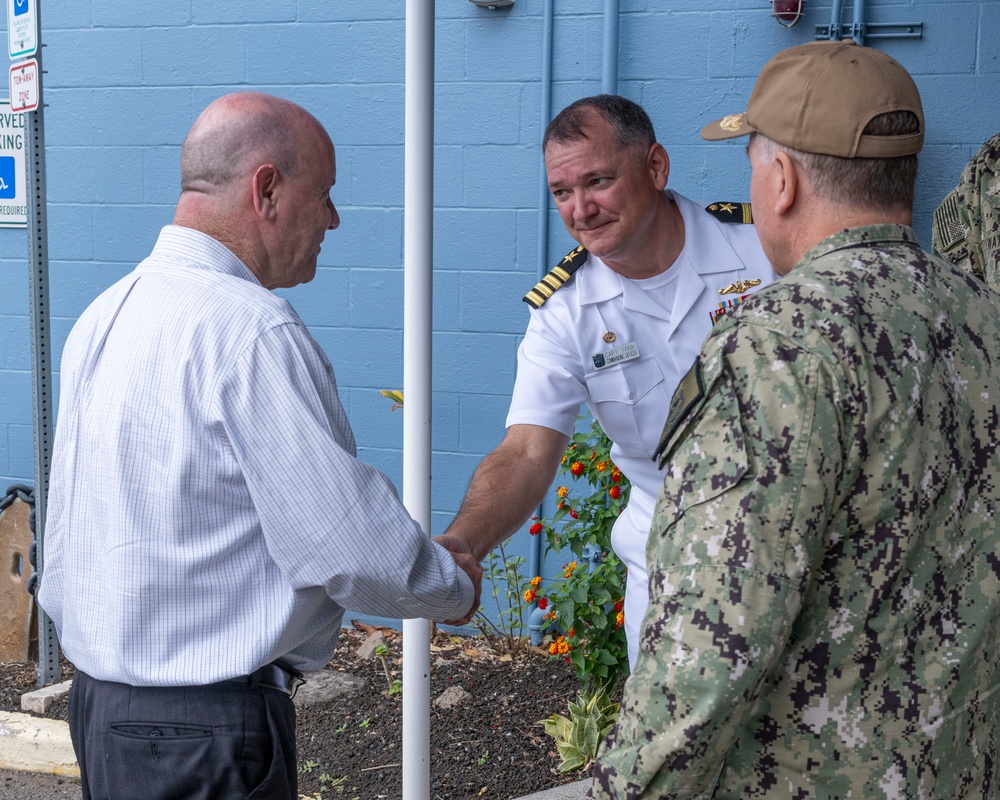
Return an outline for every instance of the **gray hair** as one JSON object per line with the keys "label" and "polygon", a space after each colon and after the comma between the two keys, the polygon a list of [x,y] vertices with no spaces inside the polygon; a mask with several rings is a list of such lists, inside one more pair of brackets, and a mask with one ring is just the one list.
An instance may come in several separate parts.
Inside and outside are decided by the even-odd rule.
{"label": "gray hair", "polygon": [[247,170],[264,163],[273,163],[282,174],[293,174],[298,165],[294,136],[291,131],[289,114],[283,107],[258,104],[253,107],[239,109],[240,113],[227,113],[215,114],[201,124],[193,126],[181,148],[180,165],[182,191],[203,189],[209,186],[226,186]]}
{"label": "gray hair", "polygon": [[[773,161],[778,151],[784,151],[802,168],[819,197],[828,202],[868,209],[912,209],[917,175],[917,155],[888,158],[847,158],[802,152],[778,143],[759,133],[754,133],[759,157],[765,161]],[[874,117],[862,132],[867,135],[899,135],[918,131],[920,122],[910,110],[885,113]]]}

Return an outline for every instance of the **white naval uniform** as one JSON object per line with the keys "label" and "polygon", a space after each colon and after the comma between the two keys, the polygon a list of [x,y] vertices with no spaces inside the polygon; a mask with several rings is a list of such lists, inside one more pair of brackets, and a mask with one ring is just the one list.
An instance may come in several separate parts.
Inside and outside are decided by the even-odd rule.
{"label": "white naval uniform", "polygon": [[[668,190],[684,219],[685,245],[671,269],[679,270],[673,307],[669,313],[636,284],[591,255],[575,274],[538,309],[534,309],[518,353],[518,371],[506,425],[533,424],[573,435],[581,403],[586,403],[612,441],[611,457],[632,484],[629,502],[615,523],[612,535],[613,550],[628,568],[624,608],[630,667],[637,657],[641,624],[648,601],[645,547],[662,476],[652,459],[665,422],[674,390],[694,361],[721,306],[761,289],[776,279],[752,225],[720,222],[698,205]],[[596,370],[594,356],[629,343],[637,345],[638,358]],[[759,285],[740,293],[717,293],[734,282],[758,279]],[[607,331],[615,335],[611,345],[602,338]]]}

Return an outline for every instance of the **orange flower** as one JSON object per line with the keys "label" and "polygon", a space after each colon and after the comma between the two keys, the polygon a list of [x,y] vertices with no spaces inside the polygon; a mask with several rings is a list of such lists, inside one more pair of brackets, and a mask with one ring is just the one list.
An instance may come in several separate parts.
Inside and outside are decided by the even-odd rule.
{"label": "orange flower", "polygon": [[534,601],[536,597],[536,593],[533,589],[529,589],[524,592],[523,596],[525,603],[530,603]]}
{"label": "orange flower", "polygon": [[616,483],[620,482],[622,475],[621,471],[616,467],[612,467],[611,478],[612,482]]}
{"label": "orange flower", "polygon": [[559,486],[557,490],[557,496],[560,498],[565,498],[568,493],[568,486]]}
{"label": "orange flower", "polygon": [[571,646],[565,640],[561,640],[558,644],[557,651],[560,655],[564,655],[568,654],[571,650]]}
{"label": "orange flower", "polygon": [[568,579],[572,576],[577,566],[577,561],[572,561],[565,565],[564,566],[564,578]]}
{"label": "orange flower", "polygon": [[572,463],[570,470],[573,475],[578,477],[584,473],[585,467],[583,463],[579,461],[576,461]]}
{"label": "orange flower", "polygon": [[618,628],[622,627],[624,619],[624,615],[622,611],[619,611],[616,616],[616,624]]}
{"label": "orange flower", "polygon": [[608,465],[608,461],[598,461],[595,465],[595,469],[599,472],[603,472],[607,470]]}
{"label": "orange flower", "polygon": [[540,576],[535,576],[530,582],[531,586],[537,589],[540,585],[541,581],[542,580]]}

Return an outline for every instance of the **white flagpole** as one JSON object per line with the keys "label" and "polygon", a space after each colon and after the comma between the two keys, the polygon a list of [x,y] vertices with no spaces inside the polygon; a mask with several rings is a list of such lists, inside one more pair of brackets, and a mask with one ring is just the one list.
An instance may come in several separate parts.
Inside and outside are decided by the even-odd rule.
{"label": "white flagpole", "polygon": [[[403,501],[410,514],[426,531],[430,531],[432,266],[433,245],[434,0],[406,0],[404,170],[404,346]],[[429,800],[430,780],[429,718],[430,714],[430,623],[424,620],[403,620],[403,729],[402,756],[403,800]]]}

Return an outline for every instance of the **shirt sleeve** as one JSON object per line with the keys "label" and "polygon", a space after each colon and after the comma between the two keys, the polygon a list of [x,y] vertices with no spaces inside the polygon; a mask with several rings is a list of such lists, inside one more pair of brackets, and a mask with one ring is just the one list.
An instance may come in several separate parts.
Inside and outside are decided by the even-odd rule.
{"label": "shirt sleeve", "polygon": [[533,310],[525,336],[518,350],[517,374],[506,425],[531,424],[549,428],[569,436],[573,435],[581,404],[587,400],[587,389],[583,377],[581,358],[575,349],[570,335],[558,322],[556,309],[545,309],[541,312]]}
{"label": "shirt sleeve", "polygon": [[470,580],[444,549],[429,538],[405,510],[387,476],[355,457],[354,439],[337,393],[332,367],[314,340],[301,325],[287,324],[270,329],[241,354],[220,386],[218,415],[226,431],[221,439],[231,446],[257,512],[268,551],[291,586],[297,590],[321,587],[338,605],[363,613],[396,618],[422,617],[441,620],[463,616],[472,607],[474,592]]}
{"label": "shirt sleeve", "polygon": [[596,768],[593,798],[689,798],[710,796],[764,685],[779,667],[814,566],[818,563],[842,465],[836,377],[830,365],[793,344],[783,335],[747,324],[737,325],[710,339],[674,399],[662,447],[667,469],[647,549],[651,601],[643,623],[639,659],[626,687],[618,723],[602,749]]}

